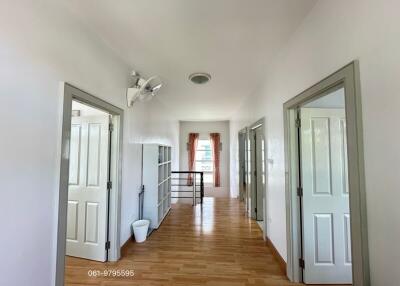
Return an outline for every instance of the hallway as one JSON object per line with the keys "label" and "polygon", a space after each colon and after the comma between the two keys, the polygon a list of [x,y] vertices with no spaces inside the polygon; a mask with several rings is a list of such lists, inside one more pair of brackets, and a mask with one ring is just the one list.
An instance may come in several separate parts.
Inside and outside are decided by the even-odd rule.
{"label": "hallway", "polygon": [[[288,282],[271,252],[262,239],[262,233],[256,222],[244,217],[244,205],[235,199],[213,198],[205,198],[203,209],[198,204],[194,209],[188,204],[175,204],[160,229],[154,232],[145,243],[139,244],[132,242],[124,249],[121,260],[116,263],[99,263],[75,258],[67,257],[66,270],[66,285],[193,285],[227,285],[231,286],[248,285],[297,285]],[[89,270],[101,270],[105,269],[134,270],[134,277],[107,278],[103,277],[92,278],[87,275]]]}

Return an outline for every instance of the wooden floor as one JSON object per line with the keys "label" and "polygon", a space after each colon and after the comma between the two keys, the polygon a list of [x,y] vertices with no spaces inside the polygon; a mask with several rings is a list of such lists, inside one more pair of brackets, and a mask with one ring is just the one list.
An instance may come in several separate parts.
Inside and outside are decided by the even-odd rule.
{"label": "wooden floor", "polygon": [[[138,244],[131,241],[122,254],[122,259],[115,263],[99,263],[77,258],[67,257],[66,262],[66,285],[142,285],[180,285],[184,286],[195,285],[225,285],[229,286],[262,285],[278,286],[283,285],[300,285],[288,282],[271,252],[263,240],[261,231],[257,223],[244,217],[244,206],[235,199],[218,199],[206,198],[203,207],[199,205],[194,208],[190,205],[182,204],[175,204],[159,229],[152,234],[145,243]],[[134,276],[110,278],[102,277],[93,278],[88,276],[88,270],[106,270],[134,270]]]}

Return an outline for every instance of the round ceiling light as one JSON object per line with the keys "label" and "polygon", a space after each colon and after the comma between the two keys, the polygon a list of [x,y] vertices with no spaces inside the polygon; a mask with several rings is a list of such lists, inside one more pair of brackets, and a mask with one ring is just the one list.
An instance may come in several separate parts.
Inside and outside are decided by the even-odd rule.
{"label": "round ceiling light", "polygon": [[196,84],[204,84],[208,82],[211,78],[211,76],[209,74],[205,73],[194,73],[189,76],[189,80]]}

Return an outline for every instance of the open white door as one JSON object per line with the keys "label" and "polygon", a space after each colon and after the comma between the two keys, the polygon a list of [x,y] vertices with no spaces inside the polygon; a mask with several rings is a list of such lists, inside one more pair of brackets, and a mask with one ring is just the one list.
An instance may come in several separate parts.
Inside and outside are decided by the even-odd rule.
{"label": "open white door", "polygon": [[107,214],[107,201],[108,197],[107,193],[109,142],[109,115],[101,115],[99,116],[92,116],[72,117],[70,152],[70,161],[67,226],[67,233],[66,254],[69,255],[93,260],[102,261],[106,261],[106,247],[107,225],[108,221]]}
{"label": "open white door", "polygon": [[344,109],[302,108],[301,113],[301,160],[303,195],[303,243],[304,265],[304,283],[311,284],[352,284],[352,276],[351,247],[349,199],[347,171],[346,123]]}

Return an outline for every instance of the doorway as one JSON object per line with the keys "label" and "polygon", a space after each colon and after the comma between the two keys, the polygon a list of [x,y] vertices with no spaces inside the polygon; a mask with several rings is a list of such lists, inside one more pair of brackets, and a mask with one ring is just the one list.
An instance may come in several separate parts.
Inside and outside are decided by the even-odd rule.
{"label": "doorway", "polygon": [[262,118],[249,127],[249,134],[250,164],[250,181],[249,187],[250,191],[250,208],[251,218],[255,219],[260,227],[263,231],[263,237],[266,237],[266,221],[265,217],[266,211],[266,203],[265,199],[266,195],[266,165],[265,130],[264,118]]}
{"label": "doorway", "polygon": [[347,160],[347,144],[344,87],[337,89],[298,108],[297,126],[299,138],[298,151],[299,155],[300,187],[299,199],[302,205],[300,212],[300,218],[302,222],[302,243],[304,263],[303,274],[303,282],[307,284],[352,284],[351,259],[351,244]]}
{"label": "doorway", "polygon": [[69,256],[104,262],[108,260],[109,244],[109,207],[111,186],[110,159],[113,127],[111,114],[83,103],[73,100],[72,105],[70,144],[69,160],[70,158],[67,218],[66,249],[66,255]]}
{"label": "doorway", "polygon": [[247,127],[238,132],[239,166],[239,199],[245,203],[246,209],[246,213],[247,215],[249,210],[248,189],[248,184],[249,186],[248,177],[248,132]]}
{"label": "doorway", "polygon": [[354,62],[284,104],[285,118],[285,135],[287,219],[288,248],[287,271],[290,280],[310,284],[338,284],[369,285],[368,246],[366,228],[366,210],[363,168],[361,107],[358,83],[358,64]]}
{"label": "doorway", "polygon": [[254,176],[253,187],[253,196],[255,204],[254,205],[255,219],[260,222],[263,221],[264,209],[264,200],[265,178],[265,170],[263,166],[264,162],[264,153],[263,155],[264,147],[264,142],[262,126],[259,126],[251,130],[252,141],[253,147],[253,167],[254,171],[253,176]]}
{"label": "doorway", "polygon": [[61,156],[57,248],[56,285],[63,285],[65,268],[65,259],[66,255],[104,262],[105,261],[117,261],[120,257],[120,207],[121,185],[122,131],[123,111],[112,105],[66,83],[62,83],[63,107]]}

